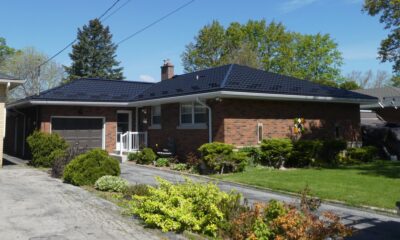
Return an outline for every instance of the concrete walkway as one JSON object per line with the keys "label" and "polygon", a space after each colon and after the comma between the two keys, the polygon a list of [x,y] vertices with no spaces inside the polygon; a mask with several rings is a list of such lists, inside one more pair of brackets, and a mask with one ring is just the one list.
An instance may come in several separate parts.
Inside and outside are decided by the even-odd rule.
{"label": "concrete walkway", "polygon": [[[352,226],[357,229],[357,233],[349,239],[360,240],[375,239],[396,240],[400,240],[400,218],[388,216],[358,209],[332,204],[322,204],[320,210],[325,211],[331,211],[341,216],[344,223]],[[155,185],[156,183],[154,177],[158,176],[173,182],[180,182],[184,181],[184,177],[180,174],[136,165],[130,162],[121,164],[121,176],[133,183],[139,183]],[[251,201],[267,201],[274,199],[291,203],[298,201],[299,200],[291,196],[252,188],[226,182],[219,182],[218,185],[222,190],[227,191],[234,189],[243,194],[243,196]],[[200,177],[190,177],[195,181],[208,181],[207,179]]]}
{"label": "concrete walkway", "polygon": [[42,240],[46,239],[57,240],[73,239],[80,240],[139,239],[163,239],[167,237],[157,230],[146,229],[135,220],[121,216],[120,209],[113,204],[97,197],[81,188],[62,183],[60,180],[49,177],[47,173],[24,166],[9,165],[0,170],[0,238],[5,240],[18,239]]}

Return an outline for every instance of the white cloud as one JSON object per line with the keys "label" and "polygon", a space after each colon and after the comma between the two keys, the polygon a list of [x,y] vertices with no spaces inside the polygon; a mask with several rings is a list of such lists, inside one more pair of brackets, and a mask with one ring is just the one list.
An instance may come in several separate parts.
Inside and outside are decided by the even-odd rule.
{"label": "white cloud", "polygon": [[311,4],[319,0],[288,0],[281,5],[281,9],[284,13],[288,13],[296,10]]}
{"label": "white cloud", "polygon": [[151,76],[150,75],[143,74],[139,75],[139,77],[140,81],[147,82],[157,82],[157,80]]}

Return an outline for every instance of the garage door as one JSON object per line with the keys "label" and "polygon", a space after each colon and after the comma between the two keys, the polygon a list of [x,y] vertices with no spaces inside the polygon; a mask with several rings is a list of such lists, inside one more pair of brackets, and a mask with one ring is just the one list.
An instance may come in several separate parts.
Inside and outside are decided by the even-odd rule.
{"label": "garage door", "polygon": [[103,118],[74,118],[52,117],[52,132],[60,134],[71,146],[78,145],[80,149],[103,148]]}

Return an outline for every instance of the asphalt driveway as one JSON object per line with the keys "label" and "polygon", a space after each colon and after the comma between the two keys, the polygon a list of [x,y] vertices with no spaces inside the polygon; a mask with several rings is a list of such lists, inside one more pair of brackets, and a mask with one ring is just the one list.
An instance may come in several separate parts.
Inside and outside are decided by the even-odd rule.
{"label": "asphalt driveway", "polygon": [[[353,226],[357,230],[357,234],[350,238],[353,240],[381,239],[390,240],[400,240],[400,218],[396,217],[383,215],[368,211],[332,204],[322,204],[320,210],[325,211],[331,211],[341,216],[345,224]],[[121,176],[133,183],[141,183],[155,185],[156,183],[154,177],[159,176],[173,182],[179,182],[184,181],[184,177],[178,173],[173,173],[156,169],[133,164],[128,162],[121,164]],[[235,189],[251,202],[258,201],[267,201],[274,199],[291,203],[298,201],[299,200],[289,195],[280,194],[249,187],[244,187],[240,185],[224,182],[219,182],[218,185],[222,190],[227,191]],[[206,178],[192,177],[191,178],[196,181],[208,181]]]}
{"label": "asphalt driveway", "polygon": [[0,239],[5,240],[24,239],[39,240],[50,239],[54,240],[75,239],[83,240],[108,239],[155,239],[166,238],[161,236],[161,232],[146,229],[134,220],[121,216],[120,211],[114,204],[99,198],[81,188],[67,184],[63,184],[60,180],[49,177],[47,173],[24,166],[7,166],[0,170]]}

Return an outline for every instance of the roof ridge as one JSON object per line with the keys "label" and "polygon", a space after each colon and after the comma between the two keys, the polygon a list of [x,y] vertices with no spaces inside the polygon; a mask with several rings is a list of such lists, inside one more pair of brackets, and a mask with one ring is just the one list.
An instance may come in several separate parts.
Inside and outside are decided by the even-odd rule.
{"label": "roof ridge", "polygon": [[220,87],[223,88],[225,87],[227,81],[232,69],[234,65],[235,64],[230,64],[229,69],[227,71],[225,76],[224,77],[223,81],[221,83]]}
{"label": "roof ridge", "polygon": [[110,79],[94,78],[80,78],[72,81],[71,82],[75,81],[80,80],[103,81],[117,82],[130,83],[137,83],[150,84],[154,84],[158,82],[148,82],[132,80],[124,80]]}

